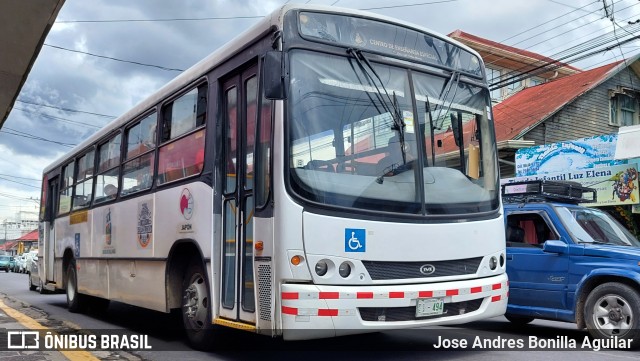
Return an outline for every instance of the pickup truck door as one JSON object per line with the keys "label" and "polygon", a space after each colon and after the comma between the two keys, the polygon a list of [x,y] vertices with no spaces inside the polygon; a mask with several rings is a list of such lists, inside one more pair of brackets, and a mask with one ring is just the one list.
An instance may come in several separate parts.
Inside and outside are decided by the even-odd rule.
{"label": "pickup truck door", "polygon": [[[560,239],[548,210],[542,209],[519,209],[512,212],[507,211],[507,269],[510,285],[509,305],[550,309],[567,309],[567,288],[569,264],[569,255],[544,252],[542,246],[545,241]],[[509,237],[510,233],[509,227],[520,227],[524,234],[524,239]]]}

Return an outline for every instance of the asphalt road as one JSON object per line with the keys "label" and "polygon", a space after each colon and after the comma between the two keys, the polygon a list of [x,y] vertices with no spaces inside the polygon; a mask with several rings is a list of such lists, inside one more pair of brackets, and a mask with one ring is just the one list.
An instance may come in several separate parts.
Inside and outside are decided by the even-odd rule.
{"label": "asphalt road", "polygon": [[[405,330],[308,341],[289,342],[235,330],[224,330],[211,341],[218,347],[212,352],[193,351],[188,345],[180,326],[179,315],[166,314],[113,302],[104,313],[73,314],[67,311],[65,294],[44,295],[28,290],[27,275],[0,272],[0,300],[19,311],[38,319],[46,326],[56,329],[81,330],[104,332],[127,330],[133,333],[148,335],[154,350],[104,353],[97,353],[98,358],[105,360],[126,358],[148,360],[240,360],[266,358],[313,360],[333,360],[338,359],[361,360],[519,360],[578,360],[582,361],[599,360],[638,360],[638,351],[628,351],[604,349],[597,351],[583,344],[588,332],[575,329],[573,324],[536,320],[528,326],[514,326],[502,317],[454,327],[437,327],[426,329]],[[451,348],[436,347],[443,344],[450,344]],[[563,349],[553,349],[554,343]]]}

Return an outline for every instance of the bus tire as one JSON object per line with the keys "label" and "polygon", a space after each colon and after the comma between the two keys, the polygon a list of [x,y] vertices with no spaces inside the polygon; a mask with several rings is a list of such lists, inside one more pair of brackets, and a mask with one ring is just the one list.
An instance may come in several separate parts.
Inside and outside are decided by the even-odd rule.
{"label": "bus tire", "polygon": [[631,340],[632,347],[636,348],[640,342],[640,311],[638,307],[640,303],[640,295],[638,291],[622,283],[611,282],[602,284],[593,289],[588,296],[585,305],[584,312],[584,316],[588,331],[593,338],[598,339],[604,339],[616,337],[626,340]]}
{"label": "bus tire", "polygon": [[190,345],[194,348],[200,350],[210,350],[212,345],[214,328],[211,322],[211,312],[210,291],[207,282],[206,275],[199,261],[192,261],[189,266],[184,276],[182,286],[182,305],[181,310],[183,326],[187,335]]}
{"label": "bus tire", "polygon": [[84,301],[84,297],[78,292],[77,281],[77,270],[75,260],[72,259],[69,263],[67,270],[66,294],[67,304],[68,310],[73,313],[77,313],[83,311],[86,304]]}

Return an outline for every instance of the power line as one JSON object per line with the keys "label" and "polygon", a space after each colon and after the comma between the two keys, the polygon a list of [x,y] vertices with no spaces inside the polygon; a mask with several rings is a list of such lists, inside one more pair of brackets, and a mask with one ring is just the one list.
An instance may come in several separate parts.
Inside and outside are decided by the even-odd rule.
{"label": "power line", "polygon": [[[252,19],[259,19],[264,17],[266,15],[258,15],[254,16],[242,16],[220,17],[187,18],[176,18],[154,19],[119,19],[97,20],[58,20],[54,23],[64,24],[62,23],[109,23],[132,22],[166,22],[189,21],[198,21],[221,20]],[[385,9],[409,7],[428,5],[460,1],[458,0],[442,0],[438,1],[435,1],[411,4],[388,6],[382,7],[360,8],[356,10],[372,10]]]}
{"label": "power line", "polygon": [[265,15],[256,16],[244,16],[222,17],[215,17],[193,18],[177,18],[155,19],[121,19],[99,20],[67,20],[57,21],[54,23],[108,23],[131,22],[168,22],[191,21],[197,21],[220,20],[225,20],[248,19],[256,19],[263,18]]}
{"label": "power line", "polygon": [[[597,21],[601,20],[603,18],[599,18],[591,21],[579,26],[575,27],[570,30],[557,35],[550,38],[545,39],[534,44],[527,47],[530,49],[538,45],[567,34],[589,25],[590,25]],[[512,45],[516,45],[522,42],[533,38],[537,36],[556,29],[567,24],[562,24],[560,25],[548,30],[514,44]],[[598,9],[589,14],[584,15],[573,20],[574,21],[580,19],[596,12],[601,11]],[[635,5],[635,4],[628,6],[619,10],[620,11],[627,9]],[[617,2],[621,2],[625,0],[620,0]]]}
{"label": "power line", "polygon": [[[506,42],[506,41],[516,37],[532,30],[537,29],[541,26],[542,26],[559,19],[568,15],[578,10],[582,9],[595,3],[599,2],[599,0],[597,0],[584,6],[578,9],[565,13],[543,23],[536,25],[533,27],[527,29],[500,41],[502,43]],[[529,39],[524,39],[527,40]]]}
{"label": "power line", "polygon": [[[509,85],[516,83],[535,75],[545,72],[554,70],[565,65],[560,62],[564,59],[559,59],[539,66],[526,72],[490,84],[490,90],[494,90]],[[584,49],[578,53],[572,54],[566,57],[577,55],[580,55],[576,58],[564,63],[569,63],[579,61],[599,53],[608,51],[620,45],[639,39],[640,35],[629,39],[627,39],[612,46],[601,49],[595,50],[589,53],[580,54],[584,52]]]}
{"label": "power line", "polygon": [[150,67],[157,68],[162,70],[171,71],[176,71],[181,72],[185,69],[172,68],[156,65],[127,60],[95,54],[87,52],[62,47],[48,44],[45,43],[44,46],[46,46],[57,49],[71,52],[78,53],[100,58],[121,62]]}
{"label": "power line", "polygon": [[24,183],[17,181],[11,180],[7,178],[3,177],[0,177],[0,180],[2,180],[10,182],[19,184],[30,187],[38,189],[40,188],[39,186],[29,185],[31,184]]}
{"label": "power line", "polygon": [[39,201],[35,199],[31,198],[21,197],[9,194],[4,193],[0,193],[0,197],[1,196],[17,200],[26,201],[33,201],[39,203]]}
{"label": "power line", "polygon": [[0,176],[2,176],[16,178],[28,180],[39,181],[41,181],[41,179],[31,178],[27,177],[23,177],[7,174],[0,174]]}
{"label": "power line", "polygon": [[29,207],[39,207],[36,205],[27,205],[29,206],[21,205],[0,205],[0,207],[17,208],[21,209]]}
{"label": "power line", "polygon": [[[602,31],[602,29],[597,29],[597,30],[572,39],[572,40],[567,43],[558,45],[551,48],[548,48],[547,51],[553,50],[563,46],[565,46],[569,44],[579,40],[590,36],[591,35],[598,33]],[[624,21],[632,18],[638,16],[638,14],[634,14],[622,20]],[[633,25],[636,23],[630,23],[627,25]]]}
{"label": "power line", "polygon": [[1,133],[27,138],[56,144],[71,148],[75,146],[75,144],[65,143],[48,139],[40,137],[27,133],[19,131],[9,128],[5,126],[0,132]]}
{"label": "power line", "polygon": [[35,102],[18,99],[15,101],[23,103],[34,105],[51,108],[68,112],[72,112],[88,114],[102,117],[111,118],[116,118],[116,116],[97,113],[68,108],[60,107],[53,106]]}
{"label": "power line", "polygon": [[35,115],[47,118],[50,118],[74,124],[79,125],[100,129],[102,127],[91,124],[78,121],[75,121],[64,118],[54,116],[46,114],[40,113],[35,113],[27,109],[19,108],[15,108],[15,107],[12,109],[21,111],[26,113],[29,115],[35,114]]}
{"label": "power line", "polygon": [[[580,26],[574,28],[564,33],[547,38],[526,48],[521,49],[523,50],[527,50],[532,48],[538,45],[561,36],[565,35],[570,32],[574,31],[583,27],[591,24],[600,19],[596,19]],[[510,46],[514,46],[519,44],[523,42],[534,38],[566,25],[566,23],[562,24],[534,35],[510,45]],[[564,14],[540,25],[543,25],[577,11],[575,10]],[[600,10],[599,9],[590,13],[579,17],[572,20],[574,21],[578,20],[596,12]],[[503,56],[485,65],[490,65],[495,63],[501,60],[506,58]],[[594,2],[584,6],[578,9],[582,9],[587,6],[591,5],[596,2]],[[528,29],[526,32],[536,28],[536,27]],[[630,7],[620,9],[620,11],[624,10]],[[515,35],[517,36],[525,32],[520,33]],[[492,51],[489,55],[495,54]],[[619,0],[618,2],[624,1],[623,0]],[[509,39],[514,37],[510,37]]]}
{"label": "power line", "polygon": [[410,7],[428,5],[443,3],[453,2],[457,2],[459,0],[443,0],[441,1],[437,1],[422,3],[413,4],[401,5],[389,6],[381,7],[361,8],[357,9],[360,10],[373,10],[386,9],[397,8]]}
{"label": "power line", "polygon": [[[614,46],[608,46],[599,50],[587,53],[584,52],[590,51],[613,42],[619,43],[621,37],[617,36],[615,29],[602,36],[596,37],[552,55],[549,61],[541,60],[527,64],[517,69],[512,70],[502,75],[501,79],[491,84],[492,89],[496,89],[508,85],[516,83],[529,77],[535,75],[545,72],[554,70],[566,65],[599,53],[611,50]],[[627,43],[634,40],[639,37],[626,38],[623,43]],[[640,31],[640,25],[632,26],[632,31]],[[533,66],[533,68],[523,72],[521,71],[528,68]],[[631,32],[627,31],[628,34],[634,34]]]}

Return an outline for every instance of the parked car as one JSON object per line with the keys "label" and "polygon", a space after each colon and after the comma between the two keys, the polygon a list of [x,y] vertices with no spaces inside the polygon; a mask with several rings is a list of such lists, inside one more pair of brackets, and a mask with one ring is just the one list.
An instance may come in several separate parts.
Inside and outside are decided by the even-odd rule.
{"label": "parked car", "polygon": [[38,288],[41,294],[46,292],[40,279],[38,269],[39,265],[38,264],[38,257],[36,252],[31,258],[31,262],[29,264],[29,268],[27,272],[28,274],[28,278],[29,290],[34,291]]}
{"label": "parked car", "polygon": [[510,291],[506,318],[517,324],[527,324],[536,318],[576,323],[579,329],[587,328],[593,338],[615,337],[640,347],[640,241],[608,214],[598,209],[579,206],[580,202],[594,202],[597,191],[571,183],[537,181],[532,182],[506,184],[502,189],[505,217],[507,249],[507,272],[509,277]]}
{"label": "parked car", "polygon": [[10,257],[9,270],[13,272],[13,271],[15,267],[15,257],[11,256]]}
{"label": "parked car", "polygon": [[27,273],[29,273],[31,269],[31,265],[33,261],[34,258],[37,258],[37,250],[33,250],[24,254],[25,256],[24,272]]}
{"label": "parked car", "polygon": [[12,257],[8,255],[0,255],[0,271],[3,270],[6,272],[9,272],[10,264]]}
{"label": "parked car", "polygon": [[18,256],[15,258],[16,262],[16,266],[15,264],[16,269],[15,271],[19,273],[21,273],[25,272],[25,254],[21,254],[23,255]]}

